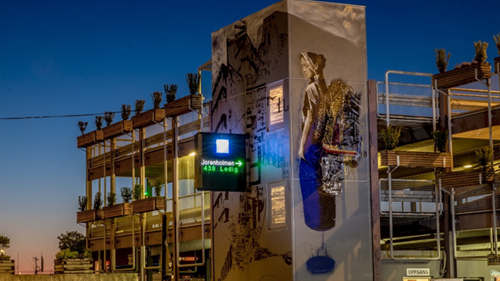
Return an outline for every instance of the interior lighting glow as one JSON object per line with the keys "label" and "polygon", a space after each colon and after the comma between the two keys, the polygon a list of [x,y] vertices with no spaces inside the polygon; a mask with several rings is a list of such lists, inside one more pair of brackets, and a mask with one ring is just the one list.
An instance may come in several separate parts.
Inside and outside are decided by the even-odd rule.
{"label": "interior lighting glow", "polygon": [[228,154],[229,152],[229,140],[227,139],[217,139],[216,142],[216,153],[223,153]]}
{"label": "interior lighting glow", "polygon": [[189,156],[195,156],[196,153],[195,152],[191,152],[190,154],[189,152]]}
{"label": "interior lighting glow", "polygon": [[472,165],[468,164],[470,165],[465,165],[464,168],[472,168]]}

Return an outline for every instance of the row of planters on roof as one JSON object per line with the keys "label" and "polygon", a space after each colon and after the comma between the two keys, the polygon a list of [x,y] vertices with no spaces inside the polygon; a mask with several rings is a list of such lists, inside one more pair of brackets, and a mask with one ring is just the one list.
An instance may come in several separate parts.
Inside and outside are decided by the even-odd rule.
{"label": "row of planters on roof", "polygon": [[[390,126],[379,131],[385,144],[385,150],[380,151],[381,160],[380,165],[385,166],[419,167],[430,168],[451,168],[451,153],[445,152],[448,139],[448,131],[444,130],[437,130],[432,133],[434,142],[434,152],[422,152],[412,151],[394,150],[399,143],[402,127]],[[492,165],[493,161],[493,150],[489,147],[485,147],[475,151],[476,165],[465,171],[457,172],[446,172],[443,170],[435,177],[438,183],[440,178],[442,183],[442,188],[468,186],[490,183],[495,180],[494,170]]]}
{"label": "row of planters on roof", "polygon": [[102,197],[100,191],[95,194],[92,210],[87,210],[87,200],[86,196],[79,196],[78,203],[80,212],[77,212],[77,223],[84,223],[98,220],[130,215],[134,213],[142,213],[165,209],[165,197],[161,196],[161,193],[164,186],[164,181],[161,179],[156,179],[154,185],[148,185],[153,188],[155,197],[149,195],[147,191],[143,192],[143,185],[135,185],[133,190],[128,187],[121,188],[121,196],[124,203],[116,204],[116,193],[108,193],[107,198],[107,206],[101,208],[103,203]]}
{"label": "row of planters on roof", "polygon": [[[448,53],[443,49],[435,50],[436,58],[436,65],[440,73],[433,76],[433,84],[440,89],[447,89],[475,82],[479,80],[488,79],[491,77],[491,65],[485,60],[488,58],[487,53],[488,43],[479,41],[474,43],[475,51],[475,56],[473,61],[460,64],[456,66],[453,70],[447,71],[447,66],[452,53]],[[445,172],[437,175],[436,180],[441,182],[441,187],[446,188],[465,186],[469,186],[493,182],[495,179],[493,163],[493,150],[489,147],[485,147],[475,152],[476,156],[476,167],[460,172]],[[499,57],[494,58],[494,73],[500,74],[500,33],[493,37]]]}
{"label": "row of planters on roof", "polygon": [[[466,62],[456,65],[455,69],[447,71],[447,67],[452,53],[447,53],[445,49],[435,49],[436,61],[436,65],[440,74],[433,75],[433,83],[437,88],[446,89],[456,87],[475,82],[479,79],[487,79],[491,77],[491,65],[486,61],[487,57],[487,49],[489,45],[487,42],[483,42],[479,41],[474,43],[475,49],[475,56],[473,62]],[[495,73],[500,73],[500,32],[497,36],[493,35],[493,38],[498,51],[499,57],[494,58]]]}
{"label": "row of planters on roof", "polygon": [[[161,109],[162,93],[157,91],[151,94],[153,109],[143,112],[145,103],[145,100],[135,100],[135,115],[129,120],[131,113],[131,106],[126,104],[122,105],[121,112],[122,121],[113,124],[113,120],[116,112],[106,112],[101,116],[96,116],[94,122],[96,129],[95,131],[85,134],[89,122],[79,121],[78,126],[82,134],[78,139],[78,147],[83,147],[94,144],[105,139],[112,138],[122,134],[128,133],[135,129],[150,126],[156,123],[161,122],[167,117],[171,117],[184,114],[194,110],[199,110],[202,105],[202,96],[197,94],[200,86],[200,75],[193,73],[186,74],[186,80],[189,87],[190,95],[176,100],[176,95],[178,87],[176,84],[164,84],[164,88],[167,103]],[[103,121],[107,123],[103,129]]]}
{"label": "row of planters on roof", "polygon": [[380,133],[385,144],[385,150],[380,151],[381,157],[381,166],[392,166],[415,167],[442,168],[451,168],[451,154],[445,151],[447,143],[448,132],[444,130],[437,130],[432,133],[434,142],[434,152],[406,151],[394,150],[399,143],[402,127],[389,126],[386,128],[381,129]]}

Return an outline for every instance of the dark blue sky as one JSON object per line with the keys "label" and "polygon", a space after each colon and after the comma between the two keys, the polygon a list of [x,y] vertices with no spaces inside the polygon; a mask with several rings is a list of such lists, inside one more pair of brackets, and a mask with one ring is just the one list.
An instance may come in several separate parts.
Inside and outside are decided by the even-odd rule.
{"label": "dark blue sky", "polygon": [[[152,108],[149,95],[155,91],[163,91],[163,84],[179,84],[178,97],[188,94],[185,75],[211,59],[211,33],[248,15],[276,2],[272,0],[238,1],[172,1],[82,0],[14,1],[0,0],[0,118],[33,116],[101,113],[105,111],[119,111],[122,104],[133,104],[136,99],[146,99],[146,109]],[[77,199],[85,190],[85,153],[76,148],[76,138],[80,133],[76,124],[79,120],[88,121],[90,130],[94,129],[92,117],[11,120],[0,120],[0,234],[10,237],[12,246],[6,253],[16,257],[19,252],[22,271],[31,270],[32,257],[43,252],[47,261],[52,260],[57,249],[57,235],[69,230],[84,232],[84,228],[76,224]],[[490,43],[488,62],[498,56],[492,36],[500,32],[498,20],[500,1],[383,1],[352,0],[340,2],[366,6],[367,32],[368,79],[383,80],[385,71],[396,70],[436,73],[434,48],[444,48],[452,53],[449,69],[460,63],[474,58],[474,41],[482,40]],[[51,269],[52,263],[45,263]]]}

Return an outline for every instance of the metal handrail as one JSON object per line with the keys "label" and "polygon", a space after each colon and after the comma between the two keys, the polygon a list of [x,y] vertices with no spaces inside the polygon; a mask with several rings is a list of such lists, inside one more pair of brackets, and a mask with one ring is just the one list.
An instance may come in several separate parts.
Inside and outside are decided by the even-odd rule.
{"label": "metal handrail", "polygon": [[[392,179],[392,182],[402,182],[413,183],[411,182],[418,183],[429,183],[429,185],[434,185],[434,181],[432,180],[422,180],[402,179]],[[432,197],[437,199],[440,205],[442,203],[440,195],[432,195],[434,196]],[[382,186],[382,182],[387,181],[389,180],[386,178],[382,178],[380,179],[379,180],[379,187]],[[384,202],[382,192],[379,192],[379,200],[381,203]],[[428,212],[419,212],[419,214],[413,214],[414,217],[415,216],[416,216],[424,214],[431,214]],[[382,215],[386,215],[389,213],[385,211],[384,210],[383,212],[381,208],[380,213]],[[411,216],[413,216],[410,213],[406,212],[399,212],[396,214],[402,214],[406,213]],[[389,195],[392,199],[392,183],[391,186],[391,191]],[[442,209],[440,207],[439,210],[440,214],[442,213]],[[393,211],[393,215],[397,213]],[[439,196],[439,197],[436,198],[436,196]],[[434,214],[434,212],[431,213]]]}
{"label": "metal handrail", "polygon": [[[386,72],[385,77],[385,99],[386,99],[385,103],[386,109],[386,126],[390,126],[389,93],[389,86],[390,84],[397,85],[402,85],[405,83],[389,83],[389,74],[411,75],[414,76],[432,77],[432,74],[415,72],[389,70],[389,71]],[[435,106],[436,108],[435,101],[435,94],[434,89],[430,86],[432,90],[431,100],[432,104],[432,117],[433,129],[435,130],[436,117]],[[405,85],[412,86],[422,86],[424,85],[418,84],[407,84]],[[378,111],[377,114],[378,116]]]}
{"label": "metal handrail", "polygon": [[[407,260],[411,259],[416,260],[441,260],[441,254],[440,247],[441,249],[440,234],[440,226],[439,219],[441,212],[441,207],[440,209],[441,201],[441,197],[438,191],[438,187],[434,184],[435,209],[436,223],[436,245],[438,252],[437,256],[432,258],[412,257],[407,257],[403,258],[394,256],[393,220],[392,199],[392,181],[413,182],[425,182],[434,183],[434,181],[428,180],[418,180],[396,179],[392,180],[391,175],[392,172],[397,166],[391,170],[388,170],[388,179],[380,179],[379,182],[380,187],[383,180],[388,180],[389,200],[389,232],[390,240],[389,238],[390,246],[390,251],[389,255],[391,259],[396,260]],[[382,198],[379,192],[380,202],[382,202]]]}

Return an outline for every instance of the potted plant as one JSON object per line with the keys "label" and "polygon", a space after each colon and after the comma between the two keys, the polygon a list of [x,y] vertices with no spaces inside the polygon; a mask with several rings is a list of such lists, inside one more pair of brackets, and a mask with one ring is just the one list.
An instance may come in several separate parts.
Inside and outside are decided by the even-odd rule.
{"label": "potted plant", "polygon": [[140,200],[142,196],[141,197],[142,193],[142,185],[136,184],[135,186],[134,184],[133,195],[133,200],[136,201]]}
{"label": "potted plant", "polygon": [[85,131],[88,124],[88,122],[78,121],[78,126],[80,130],[82,135],[83,135]]}
{"label": "potted plant", "polygon": [[54,263],[54,274],[64,274],[71,273],[75,274],[80,273],[93,273],[93,267],[92,254],[91,250],[85,247],[85,236],[76,231],[70,231],[57,237],[59,240],[59,252],[56,253]]}
{"label": "potted plant", "polygon": [[[93,145],[100,141],[104,140],[104,134],[102,130],[101,131],[102,125],[102,116],[96,116],[95,119],[96,130],[92,132],[87,133],[77,137],[77,146],[80,147],[85,147],[91,145]],[[81,122],[81,120],[78,124],[82,133],[83,133],[87,126],[87,122]]]}
{"label": "potted plant", "polygon": [[178,87],[176,84],[172,84],[170,85],[166,84],[165,83],[164,88],[166,95],[167,103],[172,102],[175,100],[176,96],[176,94]]}
{"label": "potted plant", "polygon": [[[130,215],[131,213],[131,207],[130,203],[129,203],[124,200],[124,202],[120,204],[115,204],[116,202],[116,195],[117,194],[109,192],[107,197],[108,205],[109,206],[104,207],[103,210],[103,217],[104,219],[117,217],[121,216]],[[123,194],[123,187],[122,189],[122,196]]]}
{"label": "potted plant", "polygon": [[493,36],[497,50],[499,57],[495,57],[494,60],[495,69],[495,73],[500,73],[500,32],[497,36],[493,35]]}
{"label": "potted plant", "polygon": [[396,148],[399,143],[399,139],[401,135],[401,131],[402,129],[403,128],[390,125],[388,127],[381,129],[381,132],[384,143],[387,150],[392,150]]}
{"label": "potted plant", "polygon": [[451,53],[446,54],[446,53],[445,49],[435,49],[436,59],[436,65],[440,74],[446,72],[449,59],[451,55]]}
{"label": "potted plant", "polygon": [[103,120],[103,116],[96,116],[95,119],[95,123],[94,121],[96,128],[96,130],[102,130]]}
{"label": "potted plant", "polygon": [[451,157],[450,153],[439,153],[415,151],[393,150],[397,147],[401,133],[401,128],[392,126],[390,126],[381,130],[382,137],[386,146],[386,150],[380,151],[380,166],[396,166],[398,165],[404,167],[443,168],[447,168],[451,166]]}
{"label": "potted plant", "polygon": [[164,184],[164,180],[160,178],[157,178],[155,183],[154,188],[155,197],[159,197],[161,196],[161,192],[163,188]]}
{"label": "potted plant", "polygon": [[474,60],[478,62],[478,63],[482,63],[486,61],[487,57],[487,49],[489,44],[486,42],[481,42],[481,40],[477,41],[479,42],[474,42],[475,50],[475,56]]}
{"label": "potted plant", "polygon": [[[115,114],[114,112],[105,112],[104,117],[105,122],[106,120],[107,126],[103,129],[105,139],[112,138],[132,131],[132,121],[124,119],[121,121],[114,124],[112,124]],[[125,111],[122,111],[122,117],[127,117],[126,106],[124,107]]]}
{"label": "potted plant", "polygon": [[87,197],[85,196],[79,196],[78,199],[79,210],[82,212],[86,210],[87,206]]}
{"label": "potted plant", "polygon": [[162,93],[158,91],[156,91],[151,94],[151,95],[153,103],[153,108],[156,109],[160,108],[160,106],[162,99]]}
{"label": "potted plant", "polygon": [[189,90],[191,95],[196,95],[198,92],[200,84],[200,78],[201,78],[198,74],[194,73],[188,73],[186,76],[186,80],[188,84]]}
{"label": "potted plant", "polygon": [[135,115],[137,115],[141,113],[144,107],[145,101],[146,100],[136,100],[135,103]]}
{"label": "potted plant", "polygon": [[130,203],[130,202],[132,199],[132,189],[128,187],[122,187],[121,190],[121,196],[124,203]]}
{"label": "potted plant", "polygon": [[[133,213],[141,213],[153,211],[158,210],[163,210],[165,207],[165,197],[153,197],[141,199],[142,185],[135,185],[134,190],[134,200],[132,203],[132,209]],[[161,192],[161,188],[160,186],[159,192]],[[162,186],[162,184],[157,184]],[[156,192],[157,187],[155,187]]]}
{"label": "potted plant", "polygon": [[67,248],[56,253],[54,263],[54,274],[68,274],[93,273],[92,252],[88,248],[82,255],[77,251],[72,251],[71,249]]}
{"label": "potted plant", "polygon": [[[162,93],[157,91],[151,95],[153,102],[153,109],[149,110],[145,112],[141,113],[142,109],[144,102],[143,100],[136,100],[136,115],[132,119],[132,123],[133,128],[141,128],[150,126],[158,123],[163,121],[165,117],[165,111],[163,108],[159,108],[162,100]],[[141,110],[138,112],[138,106]]]}
{"label": "potted plant", "polygon": [[186,80],[191,95],[166,103],[164,107],[166,111],[166,117],[173,117],[181,115],[188,113],[192,111],[201,109],[203,100],[202,96],[197,94],[200,86],[201,77],[195,73],[188,73],[186,76]]}
{"label": "potted plant", "polygon": [[109,206],[113,206],[116,202],[116,194],[114,193],[109,192],[107,198],[108,207]]}
{"label": "potted plant", "polygon": [[14,274],[15,272],[15,261],[10,259],[11,256],[5,254],[5,249],[9,248],[10,246],[10,238],[6,237],[7,236],[0,235],[0,275],[5,274]]}
{"label": "potted plant", "polygon": [[432,133],[432,134],[434,141],[434,145],[435,151],[441,152],[445,152],[448,136],[448,131],[446,130],[437,130]]}
{"label": "potted plant", "polygon": [[460,86],[475,82],[479,79],[487,79],[491,77],[491,68],[490,64],[486,60],[487,56],[486,51],[488,44],[485,42],[478,41],[480,42],[474,42],[475,50],[476,50],[474,59],[476,63],[468,63],[458,67],[452,70],[437,74],[432,76],[433,85],[440,89],[446,89]]}
{"label": "potted plant", "polygon": [[96,192],[94,199],[93,206],[93,210],[94,210],[96,215],[96,219],[101,219],[102,217],[101,213],[102,215],[101,209],[103,202],[101,196],[101,192]]}
{"label": "potted plant", "polygon": [[110,126],[112,124],[114,117],[115,113],[114,112],[110,112],[108,111],[104,113],[104,121],[105,121],[107,126]]}
{"label": "potted plant", "polygon": [[131,107],[132,106],[123,104],[122,107],[122,112],[121,114],[122,120],[128,120],[131,113]]}
{"label": "potted plant", "polygon": [[94,273],[93,266],[92,252],[90,249],[86,249],[82,254],[77,251],[71,251],[70,249],[66,249],[60,251],[56,253],[54,263],[54,274],[90,274]]}
{"label": "potted plant", "polygon": [[493,168],[491,165],[492,164],[493,156],[493,150],[489,147],[485,147],[480,149],[475,152],[476,157],[476,161],[481,168],[484,173],[491,172]]}
{"label": "potted plant", "polygon": [[494,178],[494,172],[491,166],[491,163],[493,155],[492,151],[490,147],[486,147],[481,149],[480,149],[475,152],[477,165],[476,168],[464,171],[443,173],[437,175],[436,180],[438,183],[441,182],[441,188],[461,187],[470,186],[475,186],[489,182],[492,182]]}
{"label": "potted plant", "polygon": [[79,212],[77,212],[77,223],[82,223],[91,222],[95,220],[95,216],[96,212],[93,210],[87,210],[87,197],[85,196],[79,196],[78,199]]}

